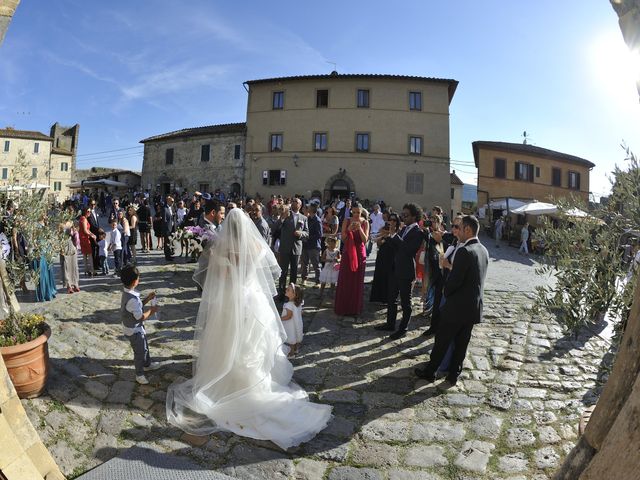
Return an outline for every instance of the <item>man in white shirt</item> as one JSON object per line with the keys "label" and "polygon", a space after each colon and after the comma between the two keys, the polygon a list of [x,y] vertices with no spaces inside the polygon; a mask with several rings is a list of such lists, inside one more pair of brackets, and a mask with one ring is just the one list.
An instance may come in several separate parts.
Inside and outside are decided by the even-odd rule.
{"label": "man in white shirt", "polygon": [[373,211],[370,215],[371,223],[371,233],[369,237],[369,241],[367,247],[367,255],[370,255],[373,247],[373,242],[379,234],[380,230],[384,227],[385,223],[379,204],[374,204]]}

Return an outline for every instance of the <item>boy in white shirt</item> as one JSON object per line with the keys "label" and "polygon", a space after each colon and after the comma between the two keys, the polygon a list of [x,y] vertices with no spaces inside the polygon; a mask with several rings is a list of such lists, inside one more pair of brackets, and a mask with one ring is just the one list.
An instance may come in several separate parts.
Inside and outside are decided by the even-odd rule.
{"label": "boy in white shirt", "polygon": [[115,274],[119,275],[121,270],[122,264],[122,234],[118,228],[118,224],[117,219],[113,218],[110,223],[111,227],[111,231],[107,235],[109,245],[108,250],[113,253],[114,258],[115,270]]}

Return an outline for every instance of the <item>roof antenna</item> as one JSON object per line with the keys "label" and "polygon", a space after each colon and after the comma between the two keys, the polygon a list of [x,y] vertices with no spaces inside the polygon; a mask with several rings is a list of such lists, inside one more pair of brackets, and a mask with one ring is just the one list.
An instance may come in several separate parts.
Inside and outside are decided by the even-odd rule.
{"label": "roof antenna", "polygon": [[332,75],[336,75],[338,74],[337,69],[337,63],[335,62],[330,61],[326,61],[326,63],[332,64],[333,66],[334,67],[332,72],[331,73]]}
{"label": "roof antenna", "polygon": [[523,136],[523,144],[526,145],[528,144],[528,140],[530,140],[531,136],[527,131],[523,131],[522,138]]}

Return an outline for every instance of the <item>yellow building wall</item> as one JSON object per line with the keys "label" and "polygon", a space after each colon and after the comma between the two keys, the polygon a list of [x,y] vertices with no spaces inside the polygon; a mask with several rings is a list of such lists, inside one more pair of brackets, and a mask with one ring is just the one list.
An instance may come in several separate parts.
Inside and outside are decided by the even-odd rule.
{"label": "yellow building wall", "polygon": [[[381,199],[399,209],[404,202],[413,201],[429,209],[433,204],[450,205],[448,84],[405,80],[359,79],[337,79],[291,80],[250,85],[247,117],[246,166],[245,190],[250,194],[260,193],[263,197],[272,194],[292,195],[296,193],[307,195],[316,190],[323,193],[331,177],[344,168],[354,185],[356,196],[372,200]],[[272,169],[287,169],[287,186],[262,186],[262,171]],[[422,173],[424,177],[422,194],[406,194],[407,173]],[[422,91],[422,111],[409,111],[409,91]],[[370,133],[369,152],[356,152],[356,133]],[[315,132],[327,132],[327,151],[313,151]],[[422,136],[422,155],[410,155],[409,152],[409,136]],[[316,108],[316,93],[318,89],[329,89],[329,108]],[[272,133],[283,133],[283,152],[270,152],[270,137]],[[357,89],[369,89],[369,108],[356,108]],[[272,110],[273,92],[284,91],[284,110]],[[294,155],[299,166],[295,166]]]}
{"label": "yellow building wall", "polygon": [[[522,199],[534,199],[540,201],[549,201],[555,198],[567,198],[574,195],[580,198],[583,202],[587,203],[589,199],[589,167],[565,161],[539,157],[531,155],[493,150],[480,149],[478,167],[478,201],[479,205],[487,202],[487,197],[492,198],[510,197]],[[534,182],[515,180],[515,162],[528,163],[534,165]],[[494,178],[494,158],[502,158],[506,160],[506,178]],[[573,190],[568,188],[568,171],[574,171],[580,174],[580,190]],[[561,187],[552,186],[552,168],[560,168],[562,173],[561,178]],[[540,167],[540,177],[535,177],[535,167]]]}

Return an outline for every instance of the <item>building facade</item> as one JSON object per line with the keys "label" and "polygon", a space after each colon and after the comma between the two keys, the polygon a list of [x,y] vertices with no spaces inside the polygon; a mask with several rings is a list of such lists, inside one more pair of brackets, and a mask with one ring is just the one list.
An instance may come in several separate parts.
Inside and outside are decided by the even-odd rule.
{"label": "building facade", "polygon": [[382,200],[398,209],[406,202],[414,202],[427,208],[436,205],[450,205],[449,146],[449,106],[457,86],[456,80],[388,75],[341,75],[333,74],[256,80],[245,82],[248,90],[245,191],[251,195],[258,194],[264,198],[274,194],[288,195],[301,194],[326,200],[340,196],[352,195],[361,199]]}
{"label": "building facade", "polygon": [[589,200],[589,174],[595,164],[583,158],[531,145],[514,143],[481,141],[477,141],[472,143],[475,165],[478,170],[478,205],[488,204],[492,199],[511,198],[524,201],[535,200],[549,202],[556,198],[578,197],[587,205]]}
{"label": "building facade", "polygon": [[[0,189],[6,188],[11,185],[31,186],[41,188],[46,188],[53,200],[64,201],[70,194],[69,185],[75,168],[77,144],[79,132],[79,124],[72,127],[65,127],[56,123],[51,128],[51,132],[49,136],[37,131],[16,130],[12,128],[0,129]],[[27,171],[17,172],[16,168],[20,154],[25,156],[25,167]]]}
{"label": "building facade", "polygon": [[218,190],[240,194],[243,190],[246,126],[245,122],[185,129],[154,136],[141,140],[144,145],[144,154],[142,174],[142,190],[157,191],[165,194],[175,191],[189,191],[213,192]]}
{"label": "building facade", "polygon": [[464,184],[460,178],[456,175],[455,170],[450,174],[451,190],[451,206],[450,219],[453,219],[455,215],[462,212],[462,208],[463,188]]}

